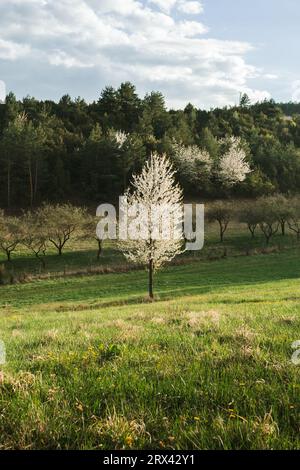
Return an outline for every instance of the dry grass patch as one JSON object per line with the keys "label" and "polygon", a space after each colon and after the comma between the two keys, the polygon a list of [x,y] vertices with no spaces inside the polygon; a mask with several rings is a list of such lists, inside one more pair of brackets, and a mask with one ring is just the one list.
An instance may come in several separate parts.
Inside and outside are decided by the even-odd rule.
{"label": "dry grass patch", "polygon": [[196,328],[209,324],[216,326],[219,326],[221,316],[219,312],[215,310],[208,310],[210,311],[206,311],[194,312],[196,311],[187,312],[186,317],[188,326],[192,328]]}
{"label": "dry grass patch", "polygon": [[141,420],[134,419],[130,420],[123,416],[120,416],[115,412],[103,421],[94,416],[94,423],[89,428],[88,432],[96,434],[100,442],[99,447],[106,447],[107,443],[112,449],[121,450],[135,448],[138,442],[145,441],[151,444],[151,435],[147,432],[145,423]]}

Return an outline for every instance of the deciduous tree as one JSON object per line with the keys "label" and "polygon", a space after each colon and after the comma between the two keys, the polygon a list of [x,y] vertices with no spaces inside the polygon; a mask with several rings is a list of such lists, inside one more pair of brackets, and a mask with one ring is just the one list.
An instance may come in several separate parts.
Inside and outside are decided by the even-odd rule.
{"label": "deciduous tree", "polygon": [[[175,173],[170,161],[165,157],[154,153],[144,167],[141,173],[133,176],[132,185],[126,194],[128,213],[135,213],[135,220],[138,230],[138,236],[129,238],[120,242],[120,246],[127,259],[133,262],[147,267],[149,275],[148,289],[150,298],[153,299],[153,272],[171,260],[182,251],[183,233],[178,227],[182,219],[182,191],[174,178]],[[161,228],[161,223],[166,223],[170,221],[169,230],[163,234]]]}

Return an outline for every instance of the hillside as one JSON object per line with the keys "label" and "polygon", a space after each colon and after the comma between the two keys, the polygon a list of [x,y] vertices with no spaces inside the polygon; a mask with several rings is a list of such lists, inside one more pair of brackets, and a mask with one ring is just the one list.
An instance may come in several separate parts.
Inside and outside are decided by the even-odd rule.
{"label": "hillside", "polygon": [[[268,101],[251,105],[246,95],[242,97],[240,106],[207,111],[195,108],[191,103],[183,110],[167,110],[163,94],[154,92],[142,98],[137,95],[135,88],[131,83],[124,83],[117,89],[108,86],[101,93],[98,101],[89,104],[80,98],[74,100],[68,95],[63,96],[59,102],[37,100],[32,97],[27,97],[20,101],[11,93],[6,97],[6,103],[0,106],[0,207],[15,208],[40,205],[42,201],[71,201],[90,205],[115,200],[126,188],[133,172],[139,171],[151,152],[167,153],[172,159],[174,155],[173,142],[178,142],[187,147],[193,145],[208,153],[213,162],[218,162],[223,139],[234,135],[241,140],[252,170],[245,181],[232,189],[221,187],[217,173],[207,179],[200,164],[195,180],[186,177],[186,165],[173,161],[178,173],[177,177],[185,190],[185,194],[194,198],[205,197],[209,198],[235,196],[252,197],[274,192],[293,193],[298,192],[300,185],[300,124],[299,103],[278,104]],[[122,146],[113,138],[115,131],[121,131],[127,134],[126,144]]]}

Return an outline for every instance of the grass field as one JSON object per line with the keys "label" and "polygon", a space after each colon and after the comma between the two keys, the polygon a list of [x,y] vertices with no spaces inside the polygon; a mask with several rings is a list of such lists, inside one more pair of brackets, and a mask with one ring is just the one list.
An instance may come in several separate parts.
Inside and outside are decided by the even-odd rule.
{"label": "grass field", "polygon": [[120,274],[95,275],[47,279],[0,287],[0,338],[6,343],[7,363],[2,367],[0,389],[0,448],[5,449],[248,449],[300,449],[300,369],[291,362],[291,344],[300,338],[300,252],[298,248],[291,247],[281,252],[265,255],[232,257],[213,261],[196,259],[187,265],[173,266],[159,273],[155,278],[156,302],[146,302],[147,276],[142,270]]}
{"label": "grass field", "polygon": [[[121,253],[116,248],[114,242],[105,241],[101,257],[97,261],[97,243],[93,240],[71,240],[66,245],[62,257],[58,256],[53,246],[49,245],[45,259],[45,269],[41,264],[31,253],[20,244],[17,249],[12,255],[12,262],[8,263],[4,254],[0,250],[0,265],[5,266],[6,271],[18,279],[46,278],[61,276],[67,276],[94,272],[99,273],[128,271],[132,269]],[[205,224],[205,244],[203,250],[195,252],[188,252],[180,257],[183,263],[187,260],[211,260],[222,258],[225,252],[228,257],[250,254],[257,254],[267,251],[295,250],[300,245],[291,231],[283,238],[279,233],[272,239],[269,247],[267,247],[264,238],[258,228],[255,239],[251,239],[249,230],[243,225],[236,222],[231,222],[225,236],[225,240],[223,244],[219,242],[218,224]]]}

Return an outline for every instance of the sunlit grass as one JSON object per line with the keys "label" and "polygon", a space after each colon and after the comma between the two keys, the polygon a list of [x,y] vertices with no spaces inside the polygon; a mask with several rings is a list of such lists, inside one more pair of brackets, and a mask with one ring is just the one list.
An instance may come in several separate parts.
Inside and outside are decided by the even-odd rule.
{"label": "sunlit grass", "polygon": [[300,338],[300,292],[299,287],[300,267],[298,249],[276,254],[232,258],[216,261],[205,261],[169,268],[155,276],[156,301],[150,304],[146,299],[147,274],[139,272],[36,281],[34,282],[0,287],[0,330],[7,349],[7,363],[2,368],[0,390],[0,448],[46,448],[109,449],[113,448],[212,449],[299,448],[300,368],[291,363],[291,343]]}

